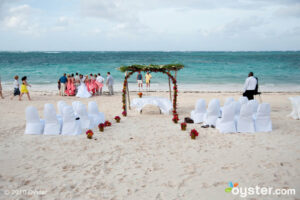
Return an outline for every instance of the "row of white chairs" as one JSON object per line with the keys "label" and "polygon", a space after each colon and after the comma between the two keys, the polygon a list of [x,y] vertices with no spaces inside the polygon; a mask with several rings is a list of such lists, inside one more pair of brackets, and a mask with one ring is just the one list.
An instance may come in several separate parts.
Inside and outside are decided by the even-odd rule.
{"label": "row of white chairs", "polygon": [[300,119],[300,96],[296,96],[294,97],[289,97],[289,99],[292,105],[292,112],[287,116],[290,117],[297,120]]}
{"label": "row of white chairs", "polygon": [[209,104],[206,110],[206,103],[204,99],[199,99],[196,104],[196,108],[191,113],[191,117],[194,121],[194,123],[202,123],[211,126],[215,126],[220,132],[225,133],[246,132],[250,133],[259,132],[267,132],[272,131],[272,124],[270,116],[270,104],[266,103],[259,104],[256,100],[252,100],[248,101],[247,97],[241,97],[237,102],[231,97],[226,99],[223,107],[220,107],[220,101],[217,99],[212,99]]}
{"label": "row of white chairs", "polygon": [[32,106],[28,106],[26,109],[26,125],[25,134],[31,134],[38,135],[42,134],[47,135],[60,135],[58,134],[67,135],[77,135],[82,134],[83,130],[92,129],[96,127],[100,123],[104,123],[105,117],[103,113],[99,112],[97,104],[93,101],[88,103],[88,112],[84,104],[78,101],[73,102],[71,107],[64,101],[60,101],[57,103],[58,115],[53,104],[44,104],[44,119],[40,119],[38,112],[36,108]]}

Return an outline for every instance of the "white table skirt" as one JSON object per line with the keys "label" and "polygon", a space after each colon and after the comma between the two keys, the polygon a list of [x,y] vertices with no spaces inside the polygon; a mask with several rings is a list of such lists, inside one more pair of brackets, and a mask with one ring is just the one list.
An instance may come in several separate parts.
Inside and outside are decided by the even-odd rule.
{"label": "white table skirt", "polygon": [[153,105],[159,107],[162,113],[167,114],[172,110],[172,104],[170,100],[166,98],[158,97],[144,97],[140,98],[135,98],[132,100],[131,107],[135,108],[139,113],[146,105]]}

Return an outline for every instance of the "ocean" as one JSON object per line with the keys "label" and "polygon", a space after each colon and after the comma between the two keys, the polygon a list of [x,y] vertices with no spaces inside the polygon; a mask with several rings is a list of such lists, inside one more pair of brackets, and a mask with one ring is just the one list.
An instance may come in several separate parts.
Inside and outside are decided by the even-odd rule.
{"label": "ocean", "polygon": [[[177,77],[178,78],[179,90],[192,91],[242,91],[245,79],[250,71],[254,72],[255,76],[259,78],[260,90],[263,92],[300,92],[300,51],[287,52],[279,51],[277,52],[0,52],[0,73],[2,84],[4,90],[12,90],[13,77],[16,75],[28,77],[28,81],[32,86],[31,90],[57,90],[57,81],[63,73],[73,73],[77,72],[82,74],[99,73],[106,76],[106,72],[110,71],[115,80],[116,85],[114,89],[120,92],[124,74],[116,69],[122,65],[141,64],[158,64],[181,63],[185,65],[185,68],[179,71]],[[168,80],[165,75],[158,73],[153,73],[152,84],[151,86],[153,90],[161,90],[163,91],[168,89]],[[132,75],[129,87],[134,90],[137,89],[136,84],[136,75]]]}

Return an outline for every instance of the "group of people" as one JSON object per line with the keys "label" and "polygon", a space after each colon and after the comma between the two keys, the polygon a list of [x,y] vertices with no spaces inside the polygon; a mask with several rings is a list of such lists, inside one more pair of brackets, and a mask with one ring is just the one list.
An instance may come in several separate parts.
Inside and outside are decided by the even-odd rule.
{"label": "group of people", "polygon": [[[139,90],[142,89],[143,89],[143,77],[140,71],[139,71],[137,75],[137,79],[136,77],[137,81]],[[148,71],[145,76],[146,88],[148,90],[150,90],[150,81],[152,77],[152,76]]]}
{"label": "group of people", "polygon": [[[14,87],[13,94],[11,97],[11,101],[15,96],[19,96],[19,100],[21,101],[24,94],[26,94],[28,98],[28,100],[31,100],[28,88],[26,87],[31,87],[31,86],[27,81],[27,77],[25,76],[21,78],[22,83],[20,88],[19,80],[19,76],[17,74],[14,78],[13,87]],[[3,100],[4,98],[2,93],[1,78],[0,80],[0,96]]]}
{"label": "group of people", "polygon": [[111,76],[110,72],[107,72],[107,76],[106,80],[102,77],[100,73],[96,74],[92,74],[84,76],[84,75],[76,73],[75,76],[72,74],[67,75],[64,73],[62,77],[58,80],[58,84],[59,94],[62,96],[75,96],[83,98],[87,98],[93,95],[102,95],[103,91],[104,83],[107,87],[109,92],[109,95],[113,95],[114,93],[113,89],[114,81],[113,77]]}

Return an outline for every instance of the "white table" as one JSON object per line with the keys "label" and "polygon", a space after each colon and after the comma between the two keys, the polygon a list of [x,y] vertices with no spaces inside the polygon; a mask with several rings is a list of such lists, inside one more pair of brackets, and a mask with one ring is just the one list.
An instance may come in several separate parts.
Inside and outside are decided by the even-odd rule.
{"label": "white table", "polygon": [[169,113],[172,109],[172,104],[170,100],[166,98],[160,97],[154,97],[146,96],[148,97],[136,98],[135,98],[132,100],[131,107],[135,108],[138,112],[141,112],[143,108],[147,105],[153,105],[159,107],[160,111],[165,114],[169,114]]}

